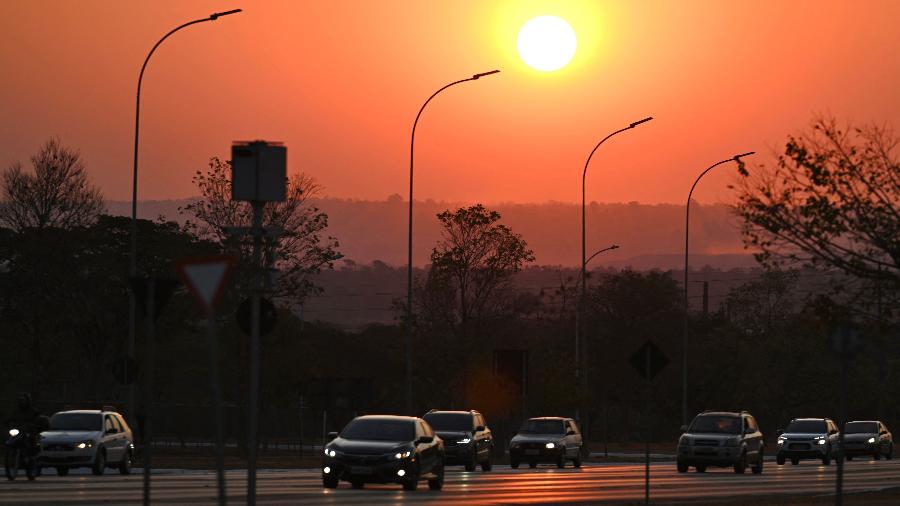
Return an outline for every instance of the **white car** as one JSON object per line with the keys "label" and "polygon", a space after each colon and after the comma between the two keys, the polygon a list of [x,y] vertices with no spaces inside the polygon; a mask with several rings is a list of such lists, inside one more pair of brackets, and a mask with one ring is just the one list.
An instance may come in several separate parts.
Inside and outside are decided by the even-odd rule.
{"label": "white car", "polygon": [[41,433],[41,451],[38,464],[42,467],[55,467],[59,476],[66,476],[71,468],[90,467],[94,475],[102,475],[107,467],[117,468],[123,475],[130,473],[134,456],[134,448],[132,431],[120,414],[113,411],[87,410],[57,412],[50,419],[49,430]]}

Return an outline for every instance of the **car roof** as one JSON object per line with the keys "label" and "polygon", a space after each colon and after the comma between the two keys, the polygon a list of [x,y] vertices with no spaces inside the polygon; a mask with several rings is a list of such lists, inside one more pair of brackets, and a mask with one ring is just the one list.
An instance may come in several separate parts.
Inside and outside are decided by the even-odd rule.
{"label": "car roof", "polygon": [[404,421],[413,422],[421,419],[417,417],[404,416],[398,415],[363,415],[356,418],[358,420],[383,420]]}
{"label": "car roof", "polygon": [[469,411],[453,410],[432,410],[425,414],[427,415],[439,413],[444,414],[457,414],[472,415],[478,413],[477,411],[473,410]]}
{"label": "car roof", "polygon": [[808,418],[795,418],[791,420],[793,421],[827,421],[831,419],[825,418],[810,417]]}
{"label": "car roof", "polygon": [[100,410],[67,410],[65,411],[61,411],[54,414],[63,414],[61,413],[70,414],[99,414],[108,413]]}
{"label": "car roof", "polygon": [[746,413],[740,412],[716,411],[705,411],[696,416],[714,415],[712,416],[723,416],[738,417]]}
{"label": "car roof", "polygon": [[527,420],[549,420],[566,421],[571,420],[571,418],[561,417],[555,417],[549,416],[551,417],[532,417]]}
{"label": "car roof", "polygon": [[855,420],[851,421],[846,422],[848,423],[881,423],[880,421],[876,420]]}

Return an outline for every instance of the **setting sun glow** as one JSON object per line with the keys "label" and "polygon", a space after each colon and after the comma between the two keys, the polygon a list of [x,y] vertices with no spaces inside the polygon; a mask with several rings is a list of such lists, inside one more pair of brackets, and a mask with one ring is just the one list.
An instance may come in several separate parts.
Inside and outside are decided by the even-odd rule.
{"label": "setting sun glow", "polygon": [[540,16],[532,19],[525,23],[518,34],[517,46],[519,54],[523,61],[534,69],[546,72],[558,70],[567,65],[575,55],[577,44],[575,31],[565,20],[556,16]]}

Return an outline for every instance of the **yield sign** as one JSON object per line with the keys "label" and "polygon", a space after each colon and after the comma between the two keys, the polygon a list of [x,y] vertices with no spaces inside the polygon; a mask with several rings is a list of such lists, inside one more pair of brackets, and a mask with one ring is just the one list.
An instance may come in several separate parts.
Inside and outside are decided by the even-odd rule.
{"label": "yield sign", "polygon": [[182,260],[176,264],[176,268],[190,291],[207,314],[211,314],[223,291],[226,280],[232,269],[234,263],[232,257],[222,256],[214,256],[210,257],[192,258]]}

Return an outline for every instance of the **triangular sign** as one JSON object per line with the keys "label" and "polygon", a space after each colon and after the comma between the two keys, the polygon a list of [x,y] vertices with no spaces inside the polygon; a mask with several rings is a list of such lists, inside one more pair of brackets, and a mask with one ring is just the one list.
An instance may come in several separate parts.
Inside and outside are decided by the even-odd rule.
{"label": "triangular sign", "polygon": [[223,291],[225,283],[233,265],[233,260],[226,256],[185,259],[177,264],[177,270],[186,284],[205,312],[210,313],[218,301]]}

